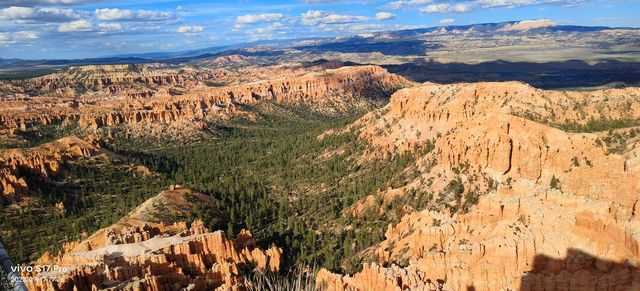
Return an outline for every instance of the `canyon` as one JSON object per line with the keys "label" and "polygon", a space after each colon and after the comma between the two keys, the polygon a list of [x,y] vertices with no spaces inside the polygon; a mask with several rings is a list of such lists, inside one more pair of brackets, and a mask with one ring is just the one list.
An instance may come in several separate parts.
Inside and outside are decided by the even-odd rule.
{"label": "canyon", "polygon": [[[232,56],[208,60],[208,67],[170,67],[162,64],[74,66],[43,77],[0,83],[0,137],[36,145],[0,149],[1,212],[36,215],[48,211],[57,218],[83,214],[82,209],[52,189],[96,196],[81,205],[94,209],[104,199],[115,199],[146,179],[165,188],[138,203],[121,202],[132,210],[108,226],[93,224],[63,238],[59,249],[37,249],[26,263],[64,267],[62,272],[22,273],[30,290],[251,290],[251,274],[289,274],[294,263],[310,269],[314,259],[325,260],[313,274],[317,290],[634,290],[640,288],[640,221],[636,211],[640,186],[640,87],[628,87],[583,90],[542,90],[518,81],[443,84],[413,82],[376,65],[349,66],[337,61],[259,66],[255,57]],[[142,136],[204,134],[213,136],[208,141],[190,144],[179,138],[161,145],[118,148],[111,133],[121,127]],[[85,185],[118,177],[102,169],[117,163],[131,178],[118,191]],[[377,174],[398,165],[376,189],[362,191],[377,183],[360,176]],[[545,22],[509,26],[514,30],[528,30],[553,25]],[[321,247],[350,254],[332,263]],[[36,134],[47,130],[61,136],[49,141]],[[302,212],[337,215],[330,222]],[[386,223],[384,229],[370,230],[370,221]],[[347,242],[330,246],[333,234]],[[377,231],[383,234],[380,240],[371,239]],[[320,129],[316,136],[300,134]],[[355,268],[346,261],[357,258]],[[73,167],[88,166],[74,173]]]}
{"label": "canyon", "polygon": [[48,177],[57,173],[60,171],[65,161],[70,160],[76,160],[85,157],[89,157],[103,155],[108,155],[115,156],[115,154],[102,149],[98,146],[75,136],[70,136],[36,147],[30,148],[25,150],[21,149],[4,150],[0,151],[0,185],[2,192],[2,198],[17,201],[28,193],[29,187],[24,176],[27,175],[35,179],[44,180]]}
{"label": "canyon", "polygon": [[[318,110],[343,112],[349,109],[349,101],[364,101],[368,98],[375,100],[404,86],[408,86],[410,82],[379,67],[373,66],[345,67],[338,63],[328,63],[306,68],[295,67],[291,69],[272,68],[268,79],[235,85],[211,87],[202,84],[202,80],[207,80],[210,76],[197,73],[198,78],[160,71],[156,72],[146,66],[136,65],[111,65],[71,68],[64,72],[33,79],[24,87],[34,86],[39,90],[46,87],[46,92],[52,92],[51,98],[46,95],[34,97],[14,93],[11,98],[2,98],[3,111],[0,120],[4,131],[27,130],[32,126],[40,125],[77,123],[80,127],[94,129],[122,124],[155,123],[167,124],[178,121],[185,121],[197,124],[202,120],[214,117],[224,117],[236,113],[238,105],[254,104],[262,100],[269,100],[289,104],[317,104]],[[158,86],[153,90],[134,88],[128,93],[119,89],[120,84],[146,85],[151,84]],[[78,86],[90,88],[97,87],[97,91],[83,94],[79,99],[71,92]],[[176,95],[170,92],[186,86],[190,87],[188,92]],[[72,87],[69,80],[75,80]]]}
{"label": "canyon", "polygon": [[[368,249],[377,259],[352,276],[343,276],[320,270],[317,284],[332,290],[489,290],[505,289],[532,290],[632,290],[640,287],[638,232],[639,226],[636,210],[639,190],[638,141],[634,127],[613,129],[609,132],[569,132],[549,125],[605,118],[640,118],[638,88],[599,90],[588,92],[563,92],[538,90],[521,82],[442,85],[425,84],[395,92],[388,106],[368,114],[351,126],[376,149],[371,154],[409,152],[433,140],[434,150],[418,158],[416,179],[399,189],[391,189],[379,194],[385,202],[389,196],[408,195],[417,189],[431,191],[446,207],[410,211],[395,225],[389,225],[383,243]],[[628,138],[620,152],[611,153],[603,139],[619,132]],[[458,179],[464,186],[457,200],[450,195],[447,182]],[[469,192],[480,194],[478,204],[467,211],[454,207],[473,197]],[[376,207],[368,198],[361,207]],[[534,114],[545,124],[525,118]]]}

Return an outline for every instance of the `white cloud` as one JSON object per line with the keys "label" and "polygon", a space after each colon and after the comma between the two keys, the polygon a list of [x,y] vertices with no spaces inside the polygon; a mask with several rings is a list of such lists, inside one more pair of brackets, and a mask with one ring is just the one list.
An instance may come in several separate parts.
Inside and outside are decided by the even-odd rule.
{"label": "white cloud", "polygon": [[45,7],[47,8],[42,8],[38,9],[37,14],[42,17],[59,18],[75,19],[79,18],[83,15],[82,14],[72,9],[65,9],[49,7]]}
{"label": "white cloud", "polygon": [[198,33],[203,31],[205,27],[201,26],[180,26],[176,31],[176,32],[181,33]]}
{"label": "white cloud", "polygon": [[432,4],[420,9],[420,13],[436,13],[459,12],[466,12],[471,11],[472,7],[470,4],[459,4],[455,5],[443,4]]}
{"label": "white cloud", "polygon": [[451,24],[455,22],[455,19],[447,18],[443,19],[442,18],[439,22],[439,24],[446,25]]}
{"label": "white cloud", "polygon": [[395,14],[388,12],[378,12],[380,13],[376,13],[376,19],[381,21],[384,20],[388,20],[393,19],[397,16]]}
{"label": "white cloud", "polygon": [[98,29],[102,30],[121,31],[122,29],[122,25],[119,23],[99,23],[97,26]]}
{"label": "white cloud", "polygon": [[25,22],[25,21],[36,22],[64,22],[80,18],[82,14],[72,9],[66,9],[49,7],[41,8],[19,7],[7,7],[9,8],[0,9],[0,20],[13,20]]}
{"label": "white cloud", "polygon": [[176,17],[173,12],[165,11],[143,10],[123,10],[116,8],[106,8],[102,9],[95,9],[96,19],[103,21],[111,21],[115,20],[126,21],[162,21],[174,19]]}
{"label": "white cloud", "polygon": [[63,23],[58,27],[58,31],[61,32],[66,32],[85,31],[91,31],[93,28],[93,26],[89,21],[85,20],[78,20],[76,21],[75,21]]}
{"label": "white cloud", "polygon": [[17,31],[12,33],[6,32],[0,32],[0,45],[7,44],[14,44],[18,42],[19,41],[25,41],[37,39],[39,38],[37,32],[31,31]]}
{"label": "white cloud", "polygon": [[35,14],[35,9],[26,7],[10,7],[8,8],[0,9],[0,20],[8,20],[23,19],[27,19],[34,16]]}
{"label": "white cloud", "polygon": [[370,19],[364,16],[360,16],[342,15],[331,12],[316,10],[309,10],[301,15],[301,21],[303,25],[308,26],[312,26],[320,24],[334,24],[347,23],[368,21]]}
{"label": "white cloud", "polygon": [[265,13],[261,14],[250,14],[239,16],[237,17],[235,22],[236,26],[240,26],[248,24],[253,24],[271,22],[279,21],[283,18],[283,14],[277,13]]}

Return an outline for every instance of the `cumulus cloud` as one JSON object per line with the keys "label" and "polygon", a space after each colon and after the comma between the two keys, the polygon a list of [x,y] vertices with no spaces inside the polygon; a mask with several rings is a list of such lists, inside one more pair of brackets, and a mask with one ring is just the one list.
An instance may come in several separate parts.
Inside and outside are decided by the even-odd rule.
{"label": "cumulus cloud", "polygon": [[176,32],[181,33],[198,33],[204,31],[204,27],[202,26],[180,26],[176,31]]}
{"label": "cumulus cloud", "polygon": [[248,14],[237,17],[235,23],[238,26],[242,26],[242,25],[262,23],[273,22],[281,20],[283,18],[283,14],[277,13],[264,13],[262,14]]}
{"label": "cumulus cloud", "polygon": [[42,20],[46,20],[50,21],[56,19],[76,19],[82,17],[82,13],[76,11],[72,9],[65,9],[49,7],[44,7],[46,8],[41,8],[36,11],[38,15]]}
{"label": "cumulus cloud", "polygon": [[446,25],[451,24],[455,22],[455,19],[447,18],[443,19],[442,18],[439,22],[439,24]]}
{"label": "cumulus cloud", "polygon": [[34,16],[36,11],[32,8],[26,7],[10,7],[8,8],[0,9],[0,20],[7,20],[26,19]]}
{"label": "cumulus cloud", "polygon": [[35,23],[66,22],[80,18],[85,14],[71,9],[67,9],[50,7],[38,8],[12,6],[7,8],[0,9],[0,20],[8,20],[15,21],[18,23]]}
{"label": "cumulus cloud", "polygon": [[467,12],[472,10],[472,6],[469,4],[462,4],[452,5],[443,3],[441,4],[435,4],[429,5],[420,9],[419,8],[420,13],[437,13],[458,12]]}
{"label": "cumulus cloud", "polygon": [[320,24],[334,24],[347,23],[368,21],[370,19],[364,16],[360,16],[342,15],[331,12],[316,10],[309,10],[301,15],[301,23],[306,26],[312,26]]}
{"label": "cumulus cloud", "polygon": [[78,20],[76,21],[75,21],[63,23],[58,27],[58,31],[61,32],[68,32],[87,31],[91,31],[93,28],[93,26],[89,21],[85,20]]}
{"label": "cumulus cloud", "polygon": [[106,8],[102,9],[95,9],[96,19],[103,21],[112,21],[116,20],[121,21],[138,21],[142,22],[147,21],[163,21],[175,19],[176,15],[172,12],[166,11],[142,10],[127,10],[115,8]]}
{"label": "cumulus cloud", "polygon": [[393,19],[397,16],[395,14],[388,12],[378,12],[380,13],[376,13],[376,19],[379,20],[388,20]]}

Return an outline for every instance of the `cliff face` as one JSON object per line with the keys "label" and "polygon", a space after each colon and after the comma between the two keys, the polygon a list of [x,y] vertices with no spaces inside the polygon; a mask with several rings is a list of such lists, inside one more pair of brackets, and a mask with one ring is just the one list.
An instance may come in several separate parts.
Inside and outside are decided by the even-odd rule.
{"label": "cliff face", "polygon": [[26,86],[29,91],[55,93],[60,94],[74,94],[85,90],[98,91],[102,90],[116,94],[128,95],[130,93],[129,97],[136,97],[134,89],[140,89],[142,85],[154,87],[170,85],[179,86],[187,86],[194,85],[201,82],[214,79],[215,75],[208,72],[201,74],[194,74],[189,72],[167,69],[162,69],[158,66],[135,64],[124,64],[120,65],[92,65],[66,68],[57,73],[52,74],[32,79]]}
{"label": "cliff face", "polygon": [[0,150],[0,185],[2,192],[2,197],[13,200],[18,199],[27,192],[28,186],[24,176],[29,175],[37,179],[43,179],[58,172],[65,160],[73,160],[82,157],[88,157],[107,153],[107,152],[92,144],[75,136],[71,136],[28,149]]}
{"label": "cliff face", "polygon": [[[266,81],[250,82],[240,84],[215,87],[196,85],[191,86],[181,81],[184,77],[144,77],[149,79],[140,80],[140,74],[145,75],[144,70],[134,77],[126,77],[131,73],[111,73],[109,81],[99,81],[99,83],[124,84],[152,83],[158,85],[157,90],[150,92],[146,89],[134,91],[140,98],[120,95],[118,90],[111,88],[110,94],[93,93],[83,94],[81,98],[59,96],[53,97],[16,97],[3,99],[0,115],[0,124],[6,128],[26,130],[33,125],[59,123],[68,124],[76,122],[82,127],[96,128],[121,124],[156,123],[170,123],[181,120],[195,122],[209,117],[226,116],[235,113],[237,104],[253,104],[266,100],[273,100],[280,103],[313,105],[322,110],[323,107],[344,108],[353,100],[364,101],[384,96],[410,84],[408,81],[376,66],[364,66],[327,69],[320,67],[290,70],[274,68],[272,70],[285,70],[268,77]],[[50,83],[57,84],[65,83],[54,77]],[[35,83],[47,82],[36,78]],[[263,68],[261,73],[268,73]],[[96,82],[94,77],[89,82]]]}
{"label": "cliff face", "polygon": [[[236,240],[229,240],[222,231],[209,232],[201,221],[195,221],[188,229],[185,223],[168,224],[165,219],[171,214],[178,214],[210,199],[209,197],[177,186],[169,190],[165,191],[146,202],[116,224],[95,233],[83,241],[65,245],[64,251],[56,257],[46,254],[36,262],[41,265],[55,265],[66,270],[55,272],[25,273],[21,276],[32,278],[27,285],[30,290],[91,290],[98,289],[121,290],[174,290],[185,288],[192,290],[212,290],[216,288],[236,288],[242,285],[241,269],[278,271],[280,264],[282,250],[275,247],[265,250],[257,248],[250,232],[243,230]],[[158,212],[158,204],[163,204],[162,212]]]}
{"label": "cliff face", "polygon": [[[634,88],[581,92],[541,91],[520,83],[511,82],[446,85],[427,84],[397,92],[387,107],[364,117],[352,127],[360,129],[360,137],[369,141],[373,148],[370,154],[388,153],[393,154],[424,147],[428,141],[433,142],[434,149],[418,158],[415,168],[417,178],[401,189],[393,189],[377,195],[409,195],[413,190],[434,193],[431,210],[414,211],[408,214],[396,225],[389,225],[385,241],[368,251],[377,257],[376,263],[365,265],[363,271],[351,276],[342,276],[323,271],[318,274],[318,284],[326,284],[330,290],[368,290],[372,286],[382,286],[375,290],[425,289],[466,290],[471,287],[480,290],[518,289],[527,290],[569,289],[576,290],[617,290],[640,287],[637,265],[640,261],[639,236],[640,225],[636,212],[638,194],[640,190],[637,148],[638,139],[632,127],[592,133],[573,133],[549,126],[610,116],[609,119],[640,119],[640,89]],[[459,180],[464,185],[459,202],[452,198],[448,186],[452,180]],[[607,142],[610,134],[626,136],[625,145],[614,152]],[[466,212],[457,206],[479,194],[479,202]]]}

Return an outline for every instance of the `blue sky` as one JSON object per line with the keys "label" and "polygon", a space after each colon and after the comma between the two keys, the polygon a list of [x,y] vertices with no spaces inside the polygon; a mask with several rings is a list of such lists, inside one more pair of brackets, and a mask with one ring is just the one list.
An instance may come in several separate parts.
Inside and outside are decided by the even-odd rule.
{"label": "blue sky", "polygon": [[640,27],[640,1],[590,0],[353,0],[298,0],[276,1],[236,0],[202,1],[161,1],[155,0],[133,1],[67,0],[0,0],[0,58],[49,59],[99,57],[118,54],[166,51],[178,51],[259,40],[299,38],[313,36],[336,36],[360,34],[369,32],[444,25],[453,25],[547,18],[560,24],[622,26]]}

